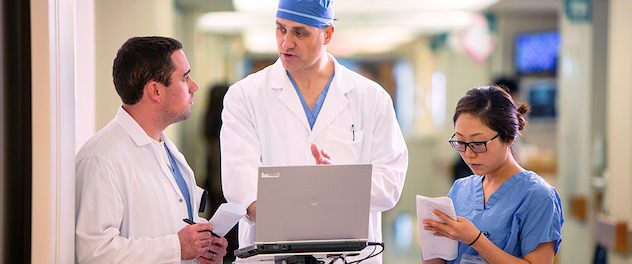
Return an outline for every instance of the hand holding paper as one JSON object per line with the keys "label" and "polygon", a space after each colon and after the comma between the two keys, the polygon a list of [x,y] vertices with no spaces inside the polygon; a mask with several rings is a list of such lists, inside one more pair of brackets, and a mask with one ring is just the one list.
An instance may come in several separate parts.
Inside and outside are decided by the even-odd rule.
{"label": "hand holding paper", "polygon": [[438,236],[434,236],[432,231],[424,230],[423,220],[430,220],[445,223],[443,220],[433,213],[433,209],[437,209],[445,214],[450,218],[454,220],[457,219],[452,201],[449,197],[442,197],[432,198],[419,195],[416,196],[417,212],[417,217],[419,228],[423,260],[427,260],[437,258],[448,260],[452,260],[456,259],[458,252],[458,241],[450,239],[446,237]]}
{"label": "hand holding paper", "polygon": [[213,227],[213,232],[223,238],[234,226],[246,213],[246,209],[239,204],[231,203],[225,203],[220,205],[218,209],[209,221]]}

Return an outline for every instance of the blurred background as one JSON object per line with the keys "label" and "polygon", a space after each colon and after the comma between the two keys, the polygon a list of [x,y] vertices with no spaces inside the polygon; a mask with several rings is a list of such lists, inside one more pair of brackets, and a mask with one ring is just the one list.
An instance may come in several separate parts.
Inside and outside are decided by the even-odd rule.
{"label": "blurred background", "polygon": [[[337,0],[334,38],[327,49],[342,64],[381,84],[393,99],[397,117],[409,147],[409,166],[404,190],[397,207],[383,213],[384,264],[422,263],[414,195],[445,196],[456,178],[464,175],[459,155],[446,142],[453,133],[452,115],[458,99],[470,88],[498,83],[509,86],[517,103],[527,101],[533,107],[528,126],[516,143],[516,154],[522,166],[539,174],[558,190],[563,202],[565,217],[562,243],[555,263],[632,263],[632,231],[628,226],[632,216],[632,101],[631,0]],[[121,102],[113,87],[111,74],[112,62],[121,44],[132,36],[159,35],[174,37],[182,42],[192,70],[191,76],[200,85],[190,119],[168,127],[167,133],[183,153],[196,174],[198,183],[211,191],[211,207],[217,206],[223,199],[220,191],[218,137],[221,100],[227,86],[275,62],[278,57],[274,35],[277,0],[33,0],[30,5],[33,51],[33,165],[33,219],[45,219],[32,223],[32,247],[42,249],[49,254],[32,254],[33,263],[59,262],[72,257],[71,237],[64,238],[74,218],[74,197],[66,194],[73,192],[74,154],[86,140],[113,118]],[[42,197],[53,197],[52,208],[41,211],[52,203]],[[51,161],[42,168],[37,159]],[[37,65],[45,76],[37,75]],[[49,138],[39,143],[36,138]]]}

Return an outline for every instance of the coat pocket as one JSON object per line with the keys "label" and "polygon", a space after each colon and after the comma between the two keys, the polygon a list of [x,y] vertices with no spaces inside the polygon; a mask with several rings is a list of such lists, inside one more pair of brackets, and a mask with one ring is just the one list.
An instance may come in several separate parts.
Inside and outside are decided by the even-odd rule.
{"label": "coat pocket", "polygon": [[363,130],[355,129],[344,129],[334,126],[330,126],[327,131],[328,135],[327,145],[325,149],[331,154],[333,162],[339,164],[360,163],[363,144],[364,132]]}

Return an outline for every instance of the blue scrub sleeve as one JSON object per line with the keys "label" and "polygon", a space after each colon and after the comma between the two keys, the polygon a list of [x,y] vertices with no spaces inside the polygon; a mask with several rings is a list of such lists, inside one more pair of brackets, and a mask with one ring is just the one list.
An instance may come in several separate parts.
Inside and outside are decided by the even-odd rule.
{"label": "blue scrub sleeve", "polygon": [[520,245],[523,256],[531,252],[541,243],[556,241],[555,246],[555,254],[557,254],[561,240],[561,228],[564,221],[560,198],[558,194],[554,191],[541,201],[534,204],[527,216],[523,219]]}

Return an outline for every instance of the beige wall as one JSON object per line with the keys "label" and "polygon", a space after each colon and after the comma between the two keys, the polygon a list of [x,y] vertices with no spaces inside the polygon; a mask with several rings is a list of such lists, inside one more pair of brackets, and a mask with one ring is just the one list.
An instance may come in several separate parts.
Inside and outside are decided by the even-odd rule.
{"label": "beige wall", "polygon": [[172,0],[156,0],[140,1],[118,0],[95,0],[95,13],[96,87],[95,93],[96,101],[96,130],[100,130],[115,116],[121,101],[115,90],[112,79],[112,65],[119,47],[128,39],[135,36],[142,36],[157,35],[173,37],[175,21],[174,4]]}
{"label": "beige wall", "polygon": [[[622,0],[611,0],[610,5],[608,49],[608,73],[607,138],[608,158],[607,162],[608,178],[606,205],[612,217],[626,221],[629,229],[632,224],[632,169],[632,114],[632,51],[629,47],[629,43],[632,43],[632,37],[630,30],[632,23],[630,16],[632,12],[632,1]],[[632,263],[632,257],[609,250],[609,260],[611,264]]]}

